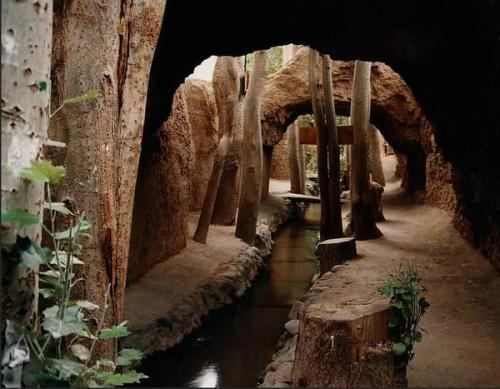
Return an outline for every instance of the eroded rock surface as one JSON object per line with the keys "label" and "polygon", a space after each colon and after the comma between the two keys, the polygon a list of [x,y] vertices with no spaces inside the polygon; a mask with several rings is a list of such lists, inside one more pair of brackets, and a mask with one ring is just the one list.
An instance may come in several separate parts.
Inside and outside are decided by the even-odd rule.
{"label": "eroded rock surface", "polygon": [[201,209],[205,194],[207,185],[211,172],[214,158],[214,154],[217,147],[218,137],[218,121],[217,110],[211,82],[195,79],[187,78],[185,84],[185,91],[194,149],[194,163],[192,181],[191,198],[190,211],[197,211]]}
{"label": "eroded rock surface", "polygon": [[155,264],[164,260],[183,249],[186,245],[193,166],[193,158],[194,152],[184,86],[178,89],[174,97],[173,106],[169,118],[156,132],[158,149],[149,149],[141,154],[135,197],[127,281],[132,282],[152,268]]}

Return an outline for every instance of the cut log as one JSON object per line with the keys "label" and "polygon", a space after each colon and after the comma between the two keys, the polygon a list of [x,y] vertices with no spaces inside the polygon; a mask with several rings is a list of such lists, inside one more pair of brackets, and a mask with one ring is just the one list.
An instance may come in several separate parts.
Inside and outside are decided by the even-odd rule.
{"label": "cut log", "polygon": [[320,265],[320,273],[321,275],[331,270],[333,266],[340,264],[349,259],[355,258],[357,254],[355,238],[350,237],[341,238],[331,239],[323,241],[318,244],[318,254]]}
{"label": "cut log", "polygon": [[379,295],[375,286],[379,284],[366,279],[366,274],[360,274],[359,270],[343,265],[334,273],[329,273],[319,278],[309,293],[308,303],[301,311],[298,338],[292,377],[293,387],[407,387],[406,374],[406,364],[393,355],[388,325],[392,315],[392,308],[387,300]]}

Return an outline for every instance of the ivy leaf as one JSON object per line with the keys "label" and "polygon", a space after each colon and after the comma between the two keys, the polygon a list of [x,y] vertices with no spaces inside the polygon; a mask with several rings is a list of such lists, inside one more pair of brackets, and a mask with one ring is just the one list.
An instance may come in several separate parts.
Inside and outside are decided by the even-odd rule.
{"label": "ivy leaf", "polygon": [[55,369],[59,373],[59,377],[64,380],[68,380],[74,376],[79,376],[85,372],[86,368],[84,364],[67,359],[53,359],[47,358],[45,360],[47,365]]}
{"label": "ivy leaf", "polygon": [[394,343],[392,347],[392,350],[395,355],[401,355],[405,353],[406,351],[406,346],[404,343],[398,342],[399,343]]}
{"label": "ivy leaf", "polygon": [[72,344],[70,348],[72,353],[76,356],[79,360],[84,362],[90,359],[90,351],[88,348],[81,344]]}
{"label": "ivy leaf", "polygon": [[47,299],[52,297],[56,296],[57,293],[56,290],[48,288],[41,288],[40,290],[39,288],[39,293],[45,298]]}
{"label": "ivy leaf", "polygon": [[33,160],[30,167],[23,169],[21,173],[21,177],[32,181],[47,182],[51,184],[55,184],[59,182],[61,178],[66,175],[66,169],[62,166],[54,166],[50,160]]}
{"label": "ivy leaf", "polygon": [[60,240],[65,239],[69,239],[70,237],[75,238],[78,234],[91,228],[91,224],[81,218],[79,226],[75,226],[71,228],[61,232],[56,232],[54,235],[55,239]]}
{"label": "ivy leaf", "polygon": [[137,360],[141,360],[143,357],[143,353],[140,351],[136,349],[130,348],[126,348],[122,350],[121,350],[118,355],[116,359],[116,365],[119,366],[125,366],[130,365],[131,361]]}
{"label": "ivy leaf", "polygon": [[47,82],[45,81],[40,81],[38,85],[38,90],[42,92],[43,90],[44,92],[47,88]]}
{"label": "ivy leaf", "polygon": [[23,265],[33,270],[37,270],[39,266],[44,263],[44,261],[34,248],[32,244],[25,250],[20,250],[20,258],[22,262]]}
{"label": "ivy leaf", "polygon": [[94,310],[99,308],[99,306],[91,302],[82,300],[80,300],[76,302],[76,305],[80,307],[88,310]]}
{"label": "ivy leaf", "polygon": [[399,323],[399,317],[395,316],[391,318],[388,324],[389,327],[392,328],[396,327]]}
{"label": "ivy leaf", "polygon": [[84,102],[90,100],[96,99],[96,98],[102,96],[95,90],[89,90],[83,95],[67,99],[63,101],[63,105],[72,105]]}
{"label": "ivy leaf", "polygon": [[43,311],[45,318],[42,324],[43,328],[52,335],[55,339],[72,334],[78,334],[87,333],[88,331],[86,324],[81,320],[82,316],[79,311],[79,307],[69,307],[65,309],[63,318],[62,319],[56,314],[60,307],[54,306]]}
{"label": "ivy leaf", "polygon": [[38,216],[18,208],[6,212],[2,211],[1,214],[1,222],[7,224],[18,223],[22,229],[23,228],[33,225],[36,225],[40,223]]}
{"label": "ivy leaf", "polygon": [[63,202],[53,202],[49,204],[50,203],[46,202],[44,204],[44,208],[47,209],[51,209],[64,215],[73,215],[73,213],[67,208]]}
{"label": "ivy leaf", "polygon": [[134,370],[119,374],[111,374],[105,377],[105,384],[115,386],[121,386],[126,384],[139,383],[141,379],[148,378],[147,376]]}
{"label": "ivy leaf", "polygon": [[422,333],[419,331],[415,332],[415,333],[413,337],[415,342],[420,342],[422,339]]}
{"label": "ivy leaf", "polygon": [[106,328],[101,330],[98,337],[100,339],[113,339],[123,337],[125,337],[131,334],[126,325],[126,321],[116,326],[112,326],[111,328]]}

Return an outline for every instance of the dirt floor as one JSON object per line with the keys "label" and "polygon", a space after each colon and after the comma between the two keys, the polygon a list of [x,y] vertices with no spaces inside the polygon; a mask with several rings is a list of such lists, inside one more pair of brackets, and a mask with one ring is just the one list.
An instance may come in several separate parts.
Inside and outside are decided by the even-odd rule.
{"label": "dirt floor", "polygon": [[360,255],[375,260],[379,259],[385,264],[407,261],[417,265],[428,289],[428,298],[432,307],[422,319],[422,326],[428,332],[415,348],[415,357],[408,369],[408,384],[412,387],[500,387],[500,276],[487,261],[461,238],[451,225],[451,218],[446,212],[424,205],[416,205],[401,189],[398,182],[393,180],[388,183],[384,196],[384,211],[387,221],[378,224],[384,235],[382,239],[357,243]]}
{"label": "dirt floor", "polygon": [[[422,276],[424,285],[428,288],[428,297],[431,307],[422,320],[422,327],[427,331],[421,342],[415,345],[415,357],[409,366],[407,375],[409,387],[500,387],[500,277],[487,260],[461,238],[451,224],[451,218],[446,212],[424,205],[417,205],[400,187],[400,182],[393,178],[395,159],[387,156],[384,160],[384,168],[388,181],[383,198],[386,221],[377,224],[385,236],[377,240],[357,241],[358,258],[346,262],[353,281],[361,276],[366,280],[365,287],[376,289],[399,264],[409,262],[415,265]],[[264,386],[285,386],[290,384],[291,362],[293,364],[296,336],[289,339],[284,348],[277,353],[268,368]],[[347,213],[349,205],[343,205],[343,215]],[[335,282],[335,272],[330,279]]]}

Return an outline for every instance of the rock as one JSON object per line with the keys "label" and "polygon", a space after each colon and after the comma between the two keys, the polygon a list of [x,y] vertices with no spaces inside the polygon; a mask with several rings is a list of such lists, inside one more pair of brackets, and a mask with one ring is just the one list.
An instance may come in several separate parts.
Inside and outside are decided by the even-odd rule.
{"label": "rock", "polygon": [[294,319],[296,320],[291,320],[286,323],[285,324],[284,326],[287,331],[292,335],[294,335],[298,334],[299,328],[299,320],[298,320]]}
{"label": "rock", "polygon": [[185,92],[194,149],[194,171],[197,173],[192,176],[192,185],[190,207],[191,211],[197,211],[201,209],[205,194],[208,181],[211,174],[215,151],[217,147],[218,139],[218,118],[216,105],[211,82],[197,79],[187,78],[185,82]]}
{"label": "rock", "polygon": [[133,215],[127,276],[127,280],[129,284],[151,269],[153,265],[177,253],[186,246],[187,230],[191,192],[191,180],[193,168],[193,144],[184,90],[182,85],[177,91],[174,97],[172,108],[169,118],[156,130],[157,148],[150,148],[143,146],[136,187]]}
{"label": "rock", "polygon": [[303,302],[298,301],[294,303],[288,315],[288,317],[290,320],[294,320],[298,318],[299,317],[299,313],[303,306]]}

